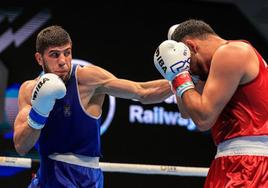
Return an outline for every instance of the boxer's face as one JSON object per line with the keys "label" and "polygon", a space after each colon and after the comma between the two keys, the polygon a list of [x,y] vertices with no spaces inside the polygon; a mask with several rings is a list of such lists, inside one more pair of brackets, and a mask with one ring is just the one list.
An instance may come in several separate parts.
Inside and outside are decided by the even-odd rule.
{"label": "boxer's face", "polygon": [[52,73],[56,74],[65,82],[68,80],[71,68],[72,54],[72,48],[71,44],[67,44],[67,45],[52,47],[47,48],[41,58],[41,64],[45,73]]}
{"label": "boxer's face", "polygon": [[206,80],[208,76],[209,71],[209,67],[208,67],[206,62],[202,61],[202,59],[197,56],[193,55],[191,56],[190,69],[190,73],[194,75],[198,75],[200,79],[200,80],[205,81],[206,81]]}
{"label": "boxer's face", "polygon": [[199,79],[203,81],[206,81],[209,73],[210,65],[210,60],[207,52],[207,48],[204,44],[203,46],[203,40],[201,40],[197,38],[188,38],[183,41],[189,48],[191,52],[190,71],[191,74],[194,75],[198,75]]}
{"label": "boxer's face", "polygon": [[209,70],[210,66],[209,68],[210,63],[207,62],[203,55],[200,54],[203,54],[198,52],[198,51],[193,52],[191,49],[191,54],[190,69],[190,73],[193,75],[198,75],[200,80],[205,81],[206,81],[208,76]]}

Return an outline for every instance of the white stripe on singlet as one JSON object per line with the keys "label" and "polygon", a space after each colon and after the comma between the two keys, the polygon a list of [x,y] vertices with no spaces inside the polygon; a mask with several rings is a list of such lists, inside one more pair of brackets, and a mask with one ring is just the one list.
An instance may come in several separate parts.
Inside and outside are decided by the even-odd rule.
{"label": "white stripe on singlet", "polygon": [[70,153],[58,154],[60,153],[55,153],[50,155],[49,154],[49,158],[54,160],[63,162],[67,163],[81,166],[85,167],[94,168],[100,168],[99,165],[99,157],[89,157],[87,156]]}
{"label": "white stripe on singlet", "polygon": [[217,153],[215,157],[216,158],[224,156],[244,155],[266,156],[268,156],[268,136],[246,136],[242,137],[239,137],[224,141],[217,146]]}

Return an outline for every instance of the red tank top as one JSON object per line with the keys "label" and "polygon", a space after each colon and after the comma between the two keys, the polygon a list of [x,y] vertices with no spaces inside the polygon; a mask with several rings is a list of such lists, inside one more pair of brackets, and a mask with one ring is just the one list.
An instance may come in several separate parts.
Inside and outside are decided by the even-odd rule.
{"label": "red tank top", "polygon": [[246,84],[239,86],[234,94],[231,99],[223,110],[213,127],[211,129],[214,142],[217,146],[220,142],[236,137],[245,136],[268,135],[268,68],[266,64],[260,54],[255,50],[259,61],[259,72],[256,78],[250,82]]}

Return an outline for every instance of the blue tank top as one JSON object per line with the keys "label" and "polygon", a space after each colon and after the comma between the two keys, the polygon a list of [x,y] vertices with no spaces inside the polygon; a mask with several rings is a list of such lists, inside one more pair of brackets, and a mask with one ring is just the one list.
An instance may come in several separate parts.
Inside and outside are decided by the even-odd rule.
{"label": "blue tank top", "polygon": [[42,129],[41,134],[39,140],[39,152],[42,157],[45,157],[53,153],[64,153],[71,152],[77,154],[94,157],[101,156],[100,145],[100,118],[92,117],[86,113],[80,102],[80,97],[78,91],[78,85],[77,81],[76,76],[77,65],[73,64],[72,66],[70,79],[67,81],[66,86],[67,90],[66,95],[63,99],[57,100],[52,111],[50,112],[49,117],[44,128]]}

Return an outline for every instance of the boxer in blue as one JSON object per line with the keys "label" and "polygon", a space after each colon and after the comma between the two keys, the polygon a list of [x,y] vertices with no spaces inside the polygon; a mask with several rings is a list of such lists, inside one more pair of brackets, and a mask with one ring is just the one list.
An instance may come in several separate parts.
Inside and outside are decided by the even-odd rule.
{"label": "boxer in blue", "polygon": [[43,70],[44,74],[33,80],[25,81],[22,85],[19,92],[19,111],[14,124],[14,142],[16,150],[20,155],[24,155],[38,143],[38,148],[40,156],[40,167],[35,178],[32,181],[29,187],[47,187],[51,188],[72,187],[103,188],[103,174],[99,166],[99,158],[101,157],[100,130],[100,119],[102,110],[102,106],[106,94],[127,99],[136,99],[143,103],[156,103],[161,102],[172,94],[168,81],[163,79],[145,82],[136,82],[118,78],[109,72],[97,66],[92,65],[86,66],[75,65],[71,63],[72,59],[72,42],[69,34],[62,27],[53,25],[44,29],[37,35],[35,56],[36,60]]}

